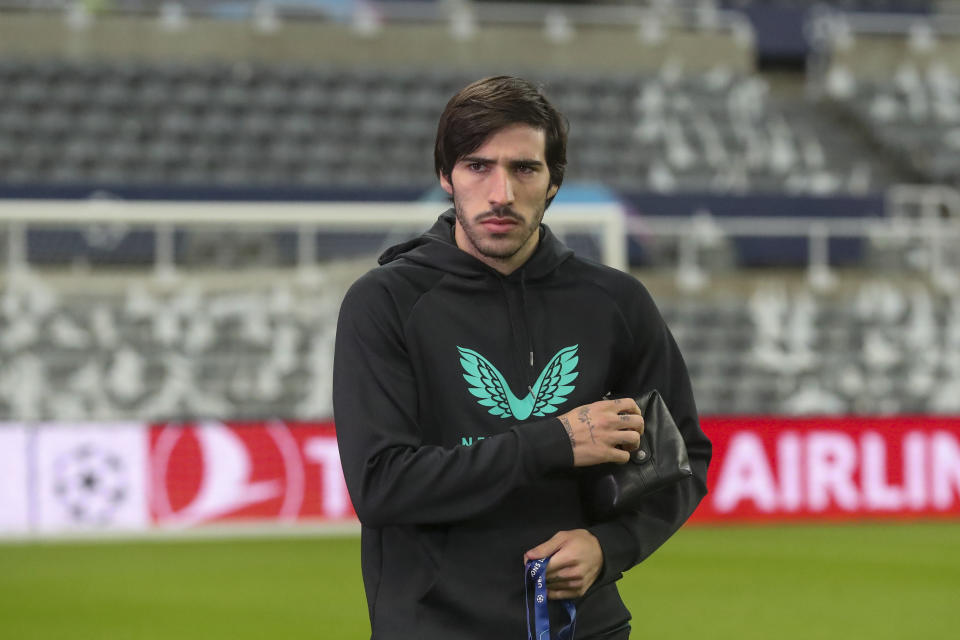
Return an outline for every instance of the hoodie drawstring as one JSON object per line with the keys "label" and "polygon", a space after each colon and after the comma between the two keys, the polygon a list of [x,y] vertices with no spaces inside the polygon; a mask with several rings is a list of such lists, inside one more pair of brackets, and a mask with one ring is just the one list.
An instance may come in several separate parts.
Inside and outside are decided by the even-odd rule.
{"label": "hoodie drawstring", "polygon": [[[520,274],[519,301],[519,309],[515,295],[511,293],[506,278],[499,278],[500,285],[507,305],[508,318],[511,326],[515,364],[517,371],[526,382],[527,389],[532,392],[532,386],[535,381],[533,377],[533,369],[535,361],[532,343],[531,326],[528,314],[527,303],[525,272],[521,270]],[[524,346],[526,350],[526,356],[529,363],[524,363]]]}
{"label": "hoodie drawstring", "polygon": [[526,332],[528,340],[529,359],[529,363],[531,370],[534,366],[534,354],[530,329],[530,323],[527,311],[526,288],[526,271],[521,269],[520,281],[521,299],[521,310],[523,319],[527,330]]}

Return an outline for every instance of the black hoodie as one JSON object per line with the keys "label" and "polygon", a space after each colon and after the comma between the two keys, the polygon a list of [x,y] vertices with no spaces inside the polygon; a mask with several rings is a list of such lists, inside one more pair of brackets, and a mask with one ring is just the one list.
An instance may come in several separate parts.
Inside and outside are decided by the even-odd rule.
{"label": "black hoodie", "polygon": [[[359,279],[348,291],[339,314],[334,370],[334,409],[345,480],[362,526],[362,569],[374,640],[521,640],[526,637],[523,582],[523,553],[563,530],[586,528],[598,538],[605,557],[602,573],[578,603],[576,638],[587,639],[623,625],[631,618],[614,585],[623,572],[646,558],[684,523],[704,495],[711,446],[699,427],[688,375],[677,346],[645,288],[630,275],[577,257],[543,225],[537,250],[523,266],[506,277],[457,247],[453,239],[454,214],[448,210],[426,234],[385,251],[377,267]],[[635,396],[654,387],[660,391],[685,437],[695,477],[657,495],[638,513],[603,523],[588,521],[580,503],[581,470],[573,468],[572,446],[557,416],[605,396]],[[562,607],[550,613],[560,622]]]}

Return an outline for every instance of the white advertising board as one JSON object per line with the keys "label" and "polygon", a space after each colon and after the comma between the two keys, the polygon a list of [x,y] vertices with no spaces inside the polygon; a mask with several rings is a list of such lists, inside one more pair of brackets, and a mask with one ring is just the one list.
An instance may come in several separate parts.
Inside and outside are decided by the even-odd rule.
{"label": "white advertising board", "polygon": [[28,429],[22,425],[11,423],[0,425],[0,535],[22,535],[30,530],[30,506],[28,481],[29,475],[27,451],[28,447]]}
{"label": "white advertising board", "polygon": [[148,431],[142,423],[78,424],[58,423],[41,425],[36,428],[36,530],[42,533],[77,531],[133,530],[146,528],[148,524],[147,495],[147,467]]}

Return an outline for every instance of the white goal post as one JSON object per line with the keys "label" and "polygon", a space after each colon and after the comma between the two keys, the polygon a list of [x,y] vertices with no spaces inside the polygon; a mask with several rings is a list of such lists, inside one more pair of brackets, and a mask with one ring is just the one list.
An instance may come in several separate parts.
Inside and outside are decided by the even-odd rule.
{"label": "white goal post", "polygon": [[[96,225],[116,225],[124,227],[153,229],[156,234],[156,270],[167,275],[174,270],[174,230],[187,228],[294,230],[299,233],[297,264],[308,269],[318,258],[313,240],[316,232],[365,232],[388,231],[414,233],[427,229],[448,205],[440,202],[396,203],[315,202],[191,201],[149,201],[106,199],[74,200],[0,200],[0,231],[6,231],[6,262],[12,272],[27,266],[27,230],[34,228],[75,228]],[[545,222],[561,237],[569,233],[585,234],[595,237],[599,247],[598,258],[604,263],[621,270],[628,269],[626,214],[622,207],[614,203],[554,203],[546,213]]]}

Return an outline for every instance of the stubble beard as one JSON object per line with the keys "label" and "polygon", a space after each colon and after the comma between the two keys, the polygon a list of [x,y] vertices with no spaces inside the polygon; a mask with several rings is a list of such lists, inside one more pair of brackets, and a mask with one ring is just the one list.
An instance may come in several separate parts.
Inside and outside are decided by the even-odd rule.
{"label": "stubble beard", "polygon": [[[487,258],[498,260],[508,260],[515,255],[526,245],[533,233],[538,232],[546,207],[545,201],[528,225],[521,215],[515,213],[510,207],[487,211],[475,217],[474,221],[468,220],[454,191],[453,196],[456,219],[473,248],[481,255]],[[507,243],[487,240],[482,229],[482,220],[494,215],[508,217],[518,222],[518,226],[508,234],[496,234],[502,236],[516,236],[515,240]]]}

